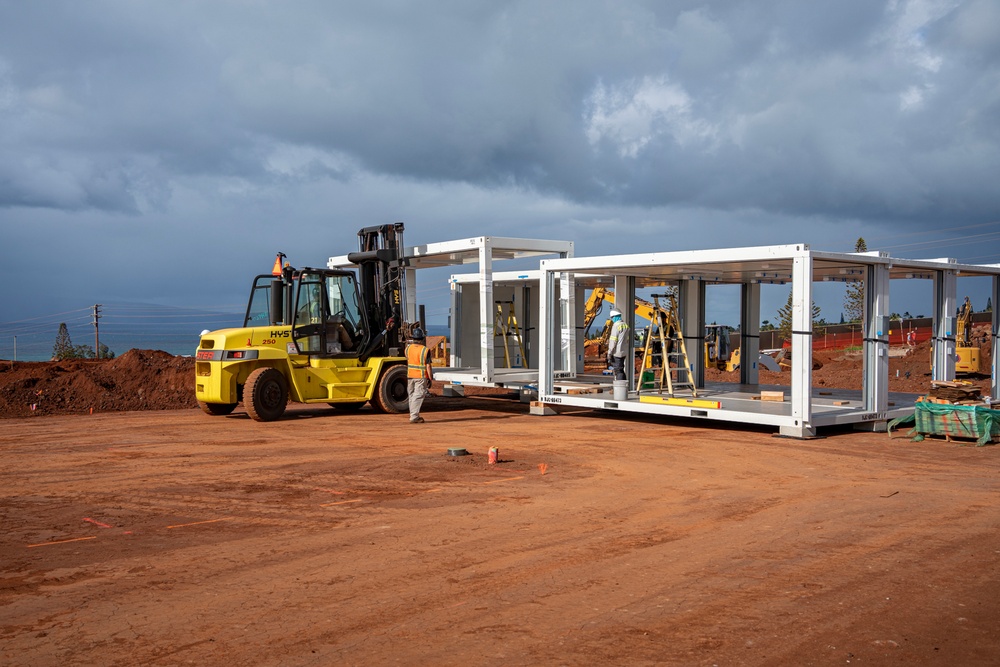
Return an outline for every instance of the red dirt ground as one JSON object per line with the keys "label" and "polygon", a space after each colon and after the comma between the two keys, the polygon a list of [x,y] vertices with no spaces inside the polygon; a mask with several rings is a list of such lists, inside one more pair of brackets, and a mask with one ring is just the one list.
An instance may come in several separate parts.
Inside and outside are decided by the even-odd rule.
{"label": "red dirt ground", "polygon": [[[1000,601],[1000,449],[851,431],[832,431],[815,440],[780,439],[766,429],[727,427],[567,408],[550,417],[531,416],[520,402],[485,395],[456,400],[432,396],[425,405],[426,425],[409,425],[406,415],[346,414],[324,408],[293,407],[282,421],[256,424],[241,411],[213,419],[192,406],[190,360],[134,350],[112,361],[0,371],[5,426],[0,438],[0,665],[594,665],[998,665]],[[833,368],[854,361],[828,361],[814,376],[832,382]],[[24,413],[18,404],[41,390],[37,411]],[[491,445],[500,448],[500,464],[485,463]],[[912,367],[924,369],[927,355],[917,352]],[[453,447],[465,447],[471,456],[447,456]]]}

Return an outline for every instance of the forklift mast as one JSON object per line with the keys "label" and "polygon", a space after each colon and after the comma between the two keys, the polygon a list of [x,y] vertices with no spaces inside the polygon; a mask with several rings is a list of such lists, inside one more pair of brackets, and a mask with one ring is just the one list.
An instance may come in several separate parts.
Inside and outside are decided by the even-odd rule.
{"label": "forklift mast", "polygon": [[403,310],[405,302],[405,282],[403,272],[405,265],[403,238],[404,223],[395,223],[363,228],[358,233],[360,251],[348,254],[348,260],[359,266],[359,284],[363,304],[372,328],[381,328],[381,332],[373,338],[369,346],[362,354],[362,358],[373,356],[401,356],[404,332]]}

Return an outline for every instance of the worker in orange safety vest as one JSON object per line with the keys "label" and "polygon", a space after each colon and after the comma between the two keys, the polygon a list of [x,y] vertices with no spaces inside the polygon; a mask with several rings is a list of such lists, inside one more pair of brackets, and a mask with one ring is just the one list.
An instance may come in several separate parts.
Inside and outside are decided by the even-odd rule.
{"label": "worker in orange safety vest", "polygon": [[432,380],[432,371],[430,359],[430,352],[424,343],[425,339],[424,331],[418,325],[411,330],[410,341],[405,350],[408,365],[407,382],[410,423],[424,423],[424,419],[420,416],[420,412],[424,398],[428,395]]}

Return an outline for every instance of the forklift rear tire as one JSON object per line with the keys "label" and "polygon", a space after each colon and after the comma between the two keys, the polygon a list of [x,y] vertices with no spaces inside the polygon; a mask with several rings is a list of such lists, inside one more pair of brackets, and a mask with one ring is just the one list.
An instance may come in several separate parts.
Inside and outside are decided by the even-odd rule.
{"label": "forklift rear tire", "polygon": [[250,374],[244,387],[244,406],[250,417],[256,421],[272,421],[278,419],[284,413],[288,400],[288,391],[285,379],[282,373],[276,369],[268,367],[256,369]]}
{"label": "forklift rear tire", "polygon": [[407,365],[398,364],[386,369],[379,381],[371,401],[373,409],[378,412],[396,414],[408,412]]}
{"label": "forklift rear tire", "polygon": [[202,411],[213,416],[223,416],[231,414],[237,406],[237,403],[225,404],[209,403],[198,401],[198,404]]}

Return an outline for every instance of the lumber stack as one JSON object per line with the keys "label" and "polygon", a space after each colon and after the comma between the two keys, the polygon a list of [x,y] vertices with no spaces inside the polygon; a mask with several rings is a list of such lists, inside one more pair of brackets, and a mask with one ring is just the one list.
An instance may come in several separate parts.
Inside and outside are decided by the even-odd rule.
{"label": "lumber stack", "polygon": [[928,402],[945,404],[972,405],[983,404],[981,389],[971,383],[959,381],[931,381],[931,388],[927,398]]}

